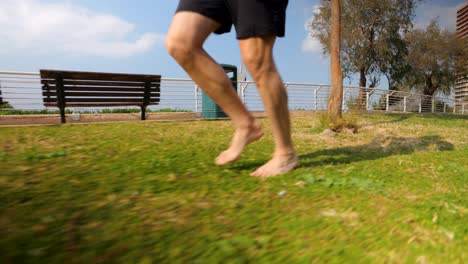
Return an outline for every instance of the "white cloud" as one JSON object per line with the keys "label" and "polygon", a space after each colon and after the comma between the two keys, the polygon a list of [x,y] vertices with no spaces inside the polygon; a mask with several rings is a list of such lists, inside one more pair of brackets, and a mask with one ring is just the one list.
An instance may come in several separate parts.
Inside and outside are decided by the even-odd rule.
{"label": "white cloud", "polygon": [[131,23],[113,15],[97,13],[86,8],[67,3],[52,3],[41,0],[0,0],[0,51],[5,53],[31,51],[45,53],[54,53],[58,50],[69,55],[81,56],[86,55],[110,57],[127,57],[145,52],[163,41],[164,36],[154,33],[146,33],[132,39],[130,35],[134,34],[135,26]]}
{"label": "white cloud", "polygon": [[322,47],[320,41],[317,39],[311,36],[307,36],[303,41],[302,46],[302,51],[307,52],[320,52],[322,51]]}
{"label": "white cloud", "polygon": [[[313,15],[305,22],[304,28],[307,33],[307,34],[305,38],[302,43],[302,51],[304,52],[308,52],[317,53],[322,51],[322,47],[320,41],[316,38],[311,36],[309,30],[308,26],[313,20]],[[320,12],[320,5],[314,5],[312,8],[312,13],[316,14]]]}
{"label": "white cloud", "polygon": [[452,31],[456,31],[456,18],[457,6],[451,6],[429,5],[421,5],[416,23],[415,22],[415,27],[421,29],[427,27],[431,20],[437,19],[440,26],[448,30]]}

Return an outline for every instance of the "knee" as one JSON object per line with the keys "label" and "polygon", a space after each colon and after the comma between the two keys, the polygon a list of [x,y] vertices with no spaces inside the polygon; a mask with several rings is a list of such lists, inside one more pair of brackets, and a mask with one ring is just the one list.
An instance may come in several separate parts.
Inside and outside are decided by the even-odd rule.
{"label": "knee", "polygon": [[252,76],[254,80],[258,81],[262,79],[264,75],[270,72],[275,71],[275,68],[273,60],[267,56],[260,53],[252,52],[248,52],[250,53],[243,54],[242,57],[243,62],[248,70]]}
{"label": "knee", "polygon": [[169,54],[183,67],[189,64],[193,59],[193,55],[195,48],[181,38],[180,38],[173,36],[168,35],[166,38],[165,42],[165,46]]}

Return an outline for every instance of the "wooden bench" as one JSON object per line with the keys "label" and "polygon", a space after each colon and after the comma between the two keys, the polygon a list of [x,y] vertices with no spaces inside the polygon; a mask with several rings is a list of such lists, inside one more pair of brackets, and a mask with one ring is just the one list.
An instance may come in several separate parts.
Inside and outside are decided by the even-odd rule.
{"label": "wooden bench", "polygon": [[161,75],[155,75],[128,74],[114,73],[87,72],[52,70],[40,70],[43,99],[45,107],[59,107],[61,116],[61,122],[65,124],[65,107],[104,107],[127,106],[137,106],[141,107],[141,120],[145,120],[146,108],[149,105],[157,105],[160,101],[160,89]]}

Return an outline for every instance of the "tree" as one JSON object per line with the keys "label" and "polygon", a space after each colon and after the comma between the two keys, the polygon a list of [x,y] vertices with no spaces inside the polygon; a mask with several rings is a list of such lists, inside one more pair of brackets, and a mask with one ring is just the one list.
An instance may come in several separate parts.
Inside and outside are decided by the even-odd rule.
{"label": "tree", "polygon": [[333,123],[337,123],[342,117],[343,86],[343,77],[341,68],[340,57],[341,31],[341,13],[340,0],[331,0],[331,19],[332,17],[331,36],[330,50],[331,60],[331,94],[329,99],[328,110],[328,116],[329,120]]}
{"label": "tree", "polygon": [[[399,65],[394,62],[401,62],[406,54],[406,46],[403,40],[403,34],[411,30],[416,4],[419,0],[389,0],[385,1],[365,0],[341,0],[342,6],[342,46],[341,53],[342,69],[345,76],[349,77],[355,73],[359,74],[359,84],[362,88],[357,102],[361,105],[367,91],[368,80],[370,80],[369,87],[375,87],[378,83],[380,74],[385,74],[389,82],[389,87],[395,87],[408,69],[405,65]],[[311,35],[319,39],[322,45],[325,54],[330,54],[331,13],[330,2],[322,0],[322,5],[314,17],[313,21],[308,25]]]}
{"label": "tree", "polygon": [[0,87],[0,108],[5,108],[1,106],[3,106],[9,103],[7,103],[7,102],[3,100],[1,88],[1,84]]}
{"label": "tree", "polygon": [[[417,91],[429,96],[433,96],[438,92],[449,94],[456,80],[457,74],[466,74],[466,62],[468,59],[466,49],[466,40],[461,39],[456,37],[456,34],[440,28],[436,21],[432,21],[425,29],[416,29],[406,34],[405,39],[409,46],[409,53],[407,58],[407,62],[411,68],[411,72],[406,77],[406,83]],[[465,63],[458,63],[460,61]]]}

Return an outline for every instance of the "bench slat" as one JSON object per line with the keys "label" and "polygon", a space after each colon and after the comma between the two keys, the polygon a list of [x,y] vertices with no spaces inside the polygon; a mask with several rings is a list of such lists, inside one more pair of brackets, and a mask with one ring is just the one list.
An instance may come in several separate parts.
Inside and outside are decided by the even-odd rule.
{"label": "bench slat", "polygon": [[42,79],[53,79],[57,77],[58,71],[64,80],[69,79],[80,80],[101,81],[117,81],[136,82],[147,81],[156,82],[160,82],[161,76],[159,75],[134,74],[111,73],[91,72],[62,71],[49,70],[41,70],[40,73]]}
{"label": "bench slat", "polygon": [[[67,104],[67,107],[107,107],[126,106],[141,106],[144,104],[140,103],[93,103],[95,104],[89,103],[70,103],[72,104]],[[44,105],[47,107],[58,107],[57,103],[45,103]]]}
{"label": "bench slat", "polygon": [[[137,103],[143,103],[142,98],[67,98],[66,101],[66,105],[69,105],[69,102],[73,103],[74,102],[85,102],[83,103],[89,102],[96,103],[100,102],[107,103],[113,102],[117,103],[121,102],[132,103],[130,102]],[[57,102],[56,98],[43,98],[44,102]],[[151,99],[150,102],[155,104],[159,102],[159,99]]]}
{"label": "bench slat", "polygon": [[[114,93],[116,92],[111,93],[91,92],[65,92],[65,95],[68,102],[68,98],[73,97],[135,97],[142,98],[144,97],[144,93]],[[50,91],[52,92],[43,92],[43,96],[52,97],[56,97],[56,94],[57,95],[55,91]],[[154,92],[150,93],[150,97],[155,97],[159,98],[160,94],[159,92]]]}
{"label": "bench slat", "polygon": [[[115,87],[113,86],[122,87],[144,87],[145,83],[143,82],[118,82],[102,81],[98,82],[94,81],[78,80],[64,80],[64,85],[69,86],[73,85],[80,86],[108,86]],[[53,79],[49,80],[41,80],[41,85],[45,85],[47,84],[51,86],[55,86],[55,81],[56,80]],[[161,82],[151,82],[151,86],[159,86]]]}
{"label": "bench slat", "polygon": [[[73,86],[65,86],[64,89],[66,91],[107,91],[128,92],[140,92],[142,93],[146,90],[143,88],[121,87],[89,87],[81,86],[77,87]],[[44,87],[42,89],[43,91],[47,91],[56,90],[56,86],[49,86],[48,88]],[[151,87],[151,91],[154,91],[159,89],[159,87]]]}

